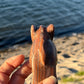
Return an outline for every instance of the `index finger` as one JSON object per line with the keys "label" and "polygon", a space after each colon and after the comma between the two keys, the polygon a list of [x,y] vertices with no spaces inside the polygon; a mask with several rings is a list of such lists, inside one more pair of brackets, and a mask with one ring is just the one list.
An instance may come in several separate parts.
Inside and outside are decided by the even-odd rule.
{"label": "index finger", "polygon": [[9,82],[9,84],[24,84],[25,80],[26,79],[28,75],[30,75],[32,70],[29,63],[29,60],[27,60],[17,71],[13,74]]}
{"label": "index finger", "polygon": [[19,66],[24,60],[24,56],[22,55],[17,55],[19,56],[15,56],[8,59],[4,62],[5,63],[1,65],[0,70],[0,84],[3,84],[8,83],[10,74],[11,74],[13,70]]}

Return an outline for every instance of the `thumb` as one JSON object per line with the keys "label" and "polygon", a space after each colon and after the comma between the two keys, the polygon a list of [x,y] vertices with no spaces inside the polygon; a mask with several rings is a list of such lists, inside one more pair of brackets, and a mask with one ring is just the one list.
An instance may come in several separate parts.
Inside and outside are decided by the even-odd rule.
{"label": "thumb", "polygon": [[57,81],[55,77],[53,76],[51,76],[45,79],[41,82],[38,84],[56,84],[56,80]]}

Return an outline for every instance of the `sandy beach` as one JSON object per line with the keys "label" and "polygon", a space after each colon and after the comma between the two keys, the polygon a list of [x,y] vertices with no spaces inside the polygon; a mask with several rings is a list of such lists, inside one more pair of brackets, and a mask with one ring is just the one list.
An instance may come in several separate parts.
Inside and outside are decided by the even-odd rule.
{"label": "sandy beach", "polygon": [[[84,34],[73,34],[72,36],[68,36],[67,38],[67,36],[58,38],[54,38],[54,40],[53,41],[57,49],[58,62],[57,67],[57,75],[59,84],[84,84]],[[22,45],[16,45],[11,48],[8,49],[3,51],[0,51],[0,65],[8,58],[13,56],[21,54],[25,55],[25,59],[26,61],[29,57],[30,50],[31,44],[26,44]],[[26,84],[27,84],[28,80],[27,78],[26,80]],[[82,72],[83,73],[82,75],[78,75]]]}

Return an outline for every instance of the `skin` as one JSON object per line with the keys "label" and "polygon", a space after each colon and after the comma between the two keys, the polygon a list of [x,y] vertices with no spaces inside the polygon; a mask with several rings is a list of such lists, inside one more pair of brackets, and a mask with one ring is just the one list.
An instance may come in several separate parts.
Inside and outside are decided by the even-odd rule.
{"label": "skin", "polygon": [[[0,84],[24,84],[25,80],[27,77],[28,76],[31,74],[31,68],[29,66],[29,60],[25,62],[22,66],[15,71],[11,77],[10,76],[13,71],[19,66],[23,63],[24,59],[24,55],[17,55],[19,56],[15,56],[8,59],[0,66]],[[40,82],[39,84],[56,84],[56,78],[53,76],[51,76],[47,78]]]}

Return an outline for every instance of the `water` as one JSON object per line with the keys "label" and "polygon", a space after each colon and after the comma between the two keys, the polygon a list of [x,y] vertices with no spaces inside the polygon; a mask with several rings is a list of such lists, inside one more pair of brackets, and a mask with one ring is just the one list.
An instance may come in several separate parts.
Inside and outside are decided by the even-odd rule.
{"label": "water", "polygon": [[46,1],[38,0],[16,0],[18,1],[12,0],[0,0],[0,49],[6,48],[12,46],[16,44],[22,44],[20,43],[30,42],[30,26],[33,24],[37,26],[39,26],[41,24],[45,26],[47,26],[52,23],[55,27],[55,36],[61,36],[70,34],[74,32],[77,33],[84,32],[84,0],[44,0]]}

